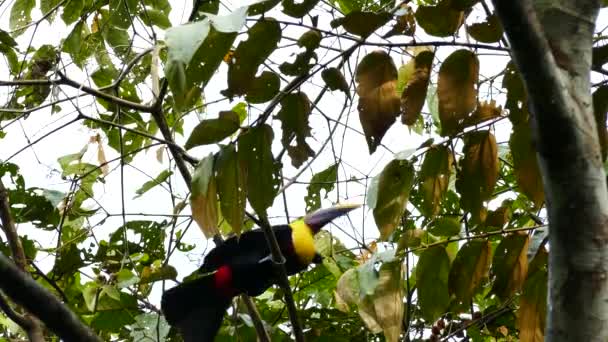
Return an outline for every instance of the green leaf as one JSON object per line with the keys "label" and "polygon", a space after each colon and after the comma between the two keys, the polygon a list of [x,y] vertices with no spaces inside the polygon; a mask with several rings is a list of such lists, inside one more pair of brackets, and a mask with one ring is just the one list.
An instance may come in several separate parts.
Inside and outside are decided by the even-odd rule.
{"label": "green leaf", "polygon": [[[62,19],[67,26],[74,22],[80,17],[85,5],[84,0],[68,0],[63,9],[61,16]],[[128,17],[126,19],[128,22]],[[124,28],[128,28],[128,26]]]}
{"label": "green leaf", "polygon": [[345,93],[349,98],[350,96],[348,84],[346,80],[340,70],[334,67],[330,67],[332,68],[327,68],[322,71],[321,75],[323,80],[326,84],[330,90],[340,90]]}
{"label": "green leaf", "polygon": [[499,245],[496,248],[492,264],[491,273],[495,277],[492,291],[503,301],[521,288],[527,275],[528,265],[527,251],[528,251],[529,236],[525,233],[513,233],[503,238]]}
{"label": "green leaf", "polygon": [[213,176],[214,162],[214,158],[212,154],[211,154],[201,160],[195,169],[193,173],[191,187],[192,195],[197,196],[202,194],[206,194],[208,189],[209,183]]}
{"label": "green leaf", "polygon": [[152,180],[145,182],[140,188],[136,190],[136,196],[133,198],[137,198],[140,197],[145,193],[156,186],[161,184],[167,180],[173,173],[171,170],[167,169],[162,171],[159,175]]}
{"label": "green leaf", "polygon": [[333,190],[336,184],[337,178],[338,164],[333,164],[324,170],[316,174],[311,178],[310,183],[307,187],[307,195],[305,196],[306,208],[306,212],[311,212],[320,208],[321,202],[321,191],[325,190],[325,198],[327,198],[328,194]]}
{"label": "green leaf", "polygon": [[144,12],[143,10],[139,13],[139,17],[146,25],[150,26],[155,25],[162,29],[167,29],[172,26],[167,13],[160,10],[148,8]]}
{"label": "green leaf", "polygon": [[416,280],[418,296],[418,300],[424,319],[429,323],[433,322],[446,311],[449,305],[448,280],[450,268],[450,261],[447,253],[444,247],[439,246],[435,246],[427,249],[421,253],[416,269]]}
{"label": "green leaf", "polygon": [[[309,125],[308,120],[311,110],[311,104],[306,94],[301,91],[296,93],[291,93],[283,97],[281,101],[281,108],[276,117],[281,123],[282,135],[281,142],[288,153],[294,167],[298,168],[310,157],[314,156],[314,152],[306,142],[306,138],[310,136],[311,129]],[[295,146],[292,142],[293,138],[295,141]]]}
{"label": "green leaf", "polygon": [[80,66],[82,66],[83,58],[81,55],[81,51],[83,48],[83,44],[86,44],[82,36],[88,34],[88,28],[85,22],[79,21],[75,26],[63,43],[63,51],[70,54],[73,60]]}
{"label": "green leaf", "polygon": [[264,216],[267,208],[271,206],[278,191],[279,179],[277,175],[277,167],[273,157],[271,148],[274,135],[272,128],[266,124],[249,129],[239,137],[238,148],[239,158],[245,162],[247,174],[252,176],[247,177],[247,197],[252,207],[260,216]]}
{"label": "green leaf", "polygon": [[231,227],[233,232],[238,236],[241,234],[245,211],[247,190],[247,171],[243,161],[242,161],[233,144],[222,147],[219,153],[218,159],[216,164],[218,192],[220,203],[221,214]]}
{"label": "green leaf", "polygon": [[463,22],[464,16],[462,11],[453,9],[450,5],[450,0],[440,0],[436,6],[419,6],[416,11],[415,16],[418,25],[424,29],[424,31],[430,35],[440,37],[446,37],[454,34]]}
{"label": "green leaf", "polygon": [[374,207],[372,207],[375,221],[381,234],[381,239],[386,240],[400,223],[402,217],[409,197],[409,193],[414,179],[414,168],[410,162],[403,160],[393,160],[384,168],[379,177],[377,189],[377,200]]}
{"label": "green leaf", "polygon": [[294,0],[282,0],[283,12],[288,15],[295,18],[301,18],[305,15],[309,13],[317,4],[321,0],[304,0],[300,1]]}
{"label": "green leaf", "polygon": [[392,18],[392,14],[385,12],[376,13],[372,12],[352,11],[344,17],[333,20],[331,23],[332,29],[341,26],[348,32],[359,36],[363,38],[367,37],[388,22]]}
{"label": "green leaf", "polygon": [[484,279],[487,278],[491,260],[491,246],[489,240],[473,240],[464,244],[459,251],[452,265],[449,276],[449,287],[450,293],[455,295],[457,303],[460,307],[468,308],[471,298],[479,289]]}
{"label": "green leaf", "polygon": [[82,295],[84,300],[84,302],[88,310],[92,312],[95,310],[97,298],[97,292],[99,288],[98,284],[94,282],[88,282],[82,291]]}
{"label": "green leaf", "polygon": [[17,42],[13,39],[9,33],[5,31],[0,29],[0,42],[5,45],[9,47],[13,47],[17,46]]}
{"label": "green leaf", "polygon": [[432,217],[439,213],[441,202],[447,192],[449,183],[449,178],[453,168],[453,156],[449,148],[443,144],[439,146],[433,146],[427,151],[420,171],[419,180],[420,181],[419,190],[422,196],[422,204],[420,208],[425,216]]}
{"label": "green leaf", "polygon": [[[31,12],[36,4],[36,0],[15,0],[13,5],[11,9],[9,20],[9,29],[14,30],[24,26],[31,22]],[[21,30],[18,34],[23,33]]]}
{"label": "green leaf", "polygon": [[440,217],[434,220],[430,229],[429,230],[430,233],[437,236],[449,237],[454,236],[459,234],[461,230],[460,218],[451,216],[443,216],[445,217]]}
{"label": "green leaf", "polygon": [[143,284],[155,282],[163,280],[176,279],[177,275],[177,270],[173,266],[167,265],[162,265],[158,266],[151,267],[149,266],[145,266],[143,272],[142,270],[140,284]]}
{"label": "green leaf", "polygon": [[464,156],[460,163],[461,167],[457,175],[456,186],[457,191],[461,195],[460,204],[463,209],[471,213],[477,218],[481,212],[483,205],[483,201],[490,199],[497,181],[499,171],[498,166],[498,162],[497,147],[495,137],[488,131],[475,131],[466,135],[464,139],[465,143],[463,150]]}
{"label": "green leaf", "polygon": [[281,28],[278,22],[271,18],[265,18],[264,20],[260,20],[247,31],[248,35],[248,39],[238,44],[233,57],[234,63],[230,64],[228,72],[228,89],[222,91],[222,94],[230,98],[247,94],[255,77],[258,68],[276,48],[281,36]]}
{"label": "green leaf", "polygon": [[503,30],[498,17],[495,13],[486,18],[486,21],[480,23],[476,23],[469,26],[467,26],[467,32],[475,39],[480,42],[487,43],[495,43],[500,41],[503,36]]}
{"label": "green leaf", "polygon": [[228,137],[238,130],[240,126],[238,114],[232,111],[223,111],[219,113],[219,118],[213,119],[202,120],[193,130],[184,147],[188,149],[198,146],[217,143]]}
{"label": "green leaf", "polygon": [[263,71],[261,75],[253,79],[250,84],[245,98],[248,103],[254,104],[258,104],[267,102],[271,100],[279,92],[280,88],[280,77],[276,73],[269,71]]}
{"label": "green leaf", "polygon": [[131,325],[129,330],[132,341],[165,341],[170,331],[170,326],[164,318],[163,316],[156,313],[144,313],[135,317],[135,323]]}
{"label": "green leaf", "polygon": [[526,93],[523,82],[519,73],[513,62],[509,62],[504,71],[504,75],[502,84],[502,88],[507,90],[507,97],[504,108],[509,110],[509,119],[514,125],[528,121],[527,93]]}
{"label": "green leaf", "polygon": [[201,83],[206,86],[220,65],[224,57],[230,49],[238,33],[224,33],[218,31],[212,27],[207,36],[191,58],[187,68],[187,77],[192,83],[196,84]]}

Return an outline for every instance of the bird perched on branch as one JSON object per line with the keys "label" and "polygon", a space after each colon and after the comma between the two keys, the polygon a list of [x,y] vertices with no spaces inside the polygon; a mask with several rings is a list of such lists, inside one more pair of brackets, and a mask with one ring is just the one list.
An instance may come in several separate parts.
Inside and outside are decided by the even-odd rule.
{"label": "bird perched on branch", "polygon": [[[206,256],[203,264],[197,272],[198,277],[166,291],[162,296],[161,307],[167,321],[179,330],[186,342],[203,342],[212,341],[219,330],[225,313],[231,302],[233,297],[244,293],[253,296],[259,295],[278,282],[278,276],[264,232],[259,228],[244,233],[239,237],[234,236],[217,246]],[[285,269],[288,276],[305,270],[311,263],[321,263],[322,257],[315,251],[314,236],[326,224],[360,206],[358,205],[338,205],[333,207],[319,210],[287,225],[278,225],[272,227],[281,251],[285,259]]]}

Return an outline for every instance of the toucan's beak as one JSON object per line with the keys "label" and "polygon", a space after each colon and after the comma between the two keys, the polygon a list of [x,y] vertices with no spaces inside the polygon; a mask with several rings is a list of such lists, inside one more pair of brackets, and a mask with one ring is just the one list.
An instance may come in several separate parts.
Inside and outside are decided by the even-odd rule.
{"label": "toucan's beak", "polygon": [[305,216],[303,220],[312,230],[316,234],[324,226],[328,223],[337,218],[344,215],[353,210],[362,206],[358,204],[340,204],[335,206],[318,210]]}

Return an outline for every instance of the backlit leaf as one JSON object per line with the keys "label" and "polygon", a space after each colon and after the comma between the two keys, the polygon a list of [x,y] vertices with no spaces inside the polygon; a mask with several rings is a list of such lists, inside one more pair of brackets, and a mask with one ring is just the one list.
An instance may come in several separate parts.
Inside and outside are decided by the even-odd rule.
{"label": "backlit leaf", "polygon": [[520,75],[513,62],[509,62],[505,68],[502,86],[507,92],[507,98],[505,103],[505,107],[509,112],[509,119],[514,125],[528,121],[528,105],[527,94],[524,88],[523,82]]}
{"label": "backlit leaf", "polygon": [[401,119],[404,124],[413,125],[420,116],[426,97],[427,91],[434,54],[433,52],[427,50],[418,53],[413,60],[414,68],[413,72],[401,94],[401,104],[402,114]]}
{"label": "backlit leaf", "polygon": [[539,168],[537,158],[537,154],[534,147],[531,134],[531,130],[528,122],[523,122],[513,126],[513,131],[510,138],[509,143],[513,160],[513,171],[516,177],[518,186],[517,190],[523,194],[534,203],[535,207],[539,208],[544,201],[544,191],[542,179]]}
{"label": "backlit leaf", "polygon": [[264,103],[269,101],[279,92],[280,88],[280,77],[276,73],[268,71],[263,71],[260,76],[253,79],[250,85],[245,98],[248,103],[255,104]]}
{"label": "backlit leaf", "polygon": [[450,237],[459,234],[461,230],[460,218],[456,216],[445,216],[436,218],[429,229],[429,233],[438,236]]}
{"label": "backlit leaf", "polygon": [[382,239],[387,239],[399,224],[407,203],[414,178],[414,168],[410,162],[403,160],[393,160],[384,168],[379,177],[377,191],[378,195],[376,203],[373,208],[372,206],[374,218]]}
{"label": "backlit leaf", "polygon": [[231,144],[222,148],[220,152],[216,163],[217,175],[217,185],[221,211],[223,217],[228,223],[236,235],[240,236],[244,219],[247,189],[247,170],[243,162],[239,157],[234,145]]}
{"label": "backlit leaf", "polygon": [[545,248],[539,250],[530,264],[530,271],[526,280],[523,286],[518,314],[517,325],[519,329],[519,337],[521,341],[530,342],[540,342],[544,341],[544,334],[546,321],[547,305],[547,289],[548,277],[547,264],[548,254]]}
{"label": "backlit leaf", "polygon": [[391,57],[384,51],[378,50],[367,55],[363,58],[357,67],[356,73],[357,91],[359,98],[358,108],[360,121],[363,128],[370,153],[375,152],[387,130],[391,127],[400,111],[400,100],[396,92],[397,80],[397,69]]}
{"label": "backlit leaf", "polygon": [[9,21],[9,28],[12,30],[22,27],[31,22],[31,12],[36,4],[36,0],[16,0],[13,4],[10,14]]}
{"label": "backlit leaf", "polygon": [[450,261],[445,248],[440,246],[434,246],[423,251],[416,266],[416,279],[418,298],[419,303],[424,319],[428,322],[434,322],[439,316],[443,314],[448,307],[449,303],[448,282],[450,267]]}
{"label": "backlit leaf", "polygon": [[217,198],[216,183],[213,171],[214,165],[214,155],[210,155],[201,160],[194,171],[191,185],[192,191],[190,201],[193,218],[206,237],[209,238],[219,233],[218,227]]}
{"label": "backlit leaf", "polygon": [[283,12],[288,15],[295,18],[301,18],[312,10],[317,4],[320,0],[282,0]]}
{"label": "backlit leaf", "polygon": [[477,91],[476,87],[479,75],[479,62],[476,55],[471,51],[462,49],[454,52],[448,56],[441,66],[439,72],[437,93],[439,102],[439,112],[443,136],[453,135],[459,132],[461,123],[469,113],[475,109],[477,102]]}
{"label": "backlit leaf", "polygon": [[291,93],[283,97],[281,101],[281,109],[277,114],[276,118],[281,121],[282,136],[281,141],[291,159],[293,167],[299,168],[309,157],[314,156],[314,152],[306,142],[306,138],[310,136],[310,128],[308,120],[311,110],[311,106],[310,101],[305,93],[301,92]]}
{"label": "backlit leaf", "polygon": [[368,36],[389,21],[393,16],[387,12],[382,12],[378,13],[372,12],[352,11],[344,17],[336,19],[331,22],[331,26],[335,28],[341,25],[346,31],[364,38]]}
{"label": "backlit leaf", "polygon": [[436,6],[429,6],[423,5],[418,7],[415,14],[416,21],[425,32],[433,36],[442,37],[453,35],[463,22],[464,16],[462,11],[454,9],[450,6],[450,0],[440,0]]}
{"label": "backlit leaf", "polygon": [[235,51],[233,58],[234,62],[230,64],[227,77],[228,84],[228,88],[221,93],[230,98],[236,96],[241,96],[247,94],[256,75],[258,68],[276,48],[281,36],[281,29],[279,23],[275,20],[271,18],[260,20],[247,31],[248,35],[248,39],[239,43]]}
{"label": "backlit leaf", "polygon": [[505,237],[496,248],[492,264],[492,274],[495,278],[492,290],[500,299],[504,301],[515,292],[520,290],[527,276],[528,264],[528,259],[527,255],[529,239],[528,234],[523,233],[514,233]]}
{"label": "backlit leaf", "polygon": [[420,209],[428,217],[432,217],[439,212],[441,202],[448,188],[449,182],[449,178],[453,168],[453,156],[449,148],[444,145],[431,147],[426,153],[421,169],[419,178],[420,182],[419,189],[422,195],[422,205]]}
{"label": "backlit leaf", "polygon": [[495,13],[486,18],[486,21],[479,23],[475,23],[467,27],[467,32],[476,40],[485,43],[494,43],[499,42],[503,35],[503,30],[498,17]]}
{"label": "backlit leaf", "polygon": [[482,282],[488,275],[491,259],[491,249],[490,242],[486,240],[474,240],[468,242],[461,247],[452,265],[449,276],[449,287],[450,293],[455,295],[458,305],[462,307],[468,307],[472,297],[479,288]]}
{"label": "backlit leaf", "polygon": [[274,135],[272,128],[267,125],[263,125],[252,128],[245,132],[239,137],[238,148],[239,158],[244,161],[247,171],[247,197],[254,210],[260,215],[265,215],[266,209],[271,206],[278,191],[279,180],[277,174],[277,167],[273,157],[271,148]]}
{"label": "backlit leaf", "polygon": [[305,196],[306,208],[306,212],[311,212],[320,208],[321,202],[321,190],[325,191],[325,198],[327,198],[329,192],[333,190],[336,184],[337,176],[338,164],[333,164],[324,170],[316,174],[311,178],[310,183],[307,187],[307,195]]}
{"label": "backlit leaf", "polygon": [[488,131],[475,131],[465,135],[464,157],[460,163],[460,168],[457,175],[456,186],[457,191],[461,195],[460,204],[463,209],[477,216],[480,214],[484,201],[491,198],[498,176],[498,158],[496,141],[494,136]]}
{"label": "backlit leaf", "polygon": [[340,70],[332,67],[333,68],[327,68],[323,70],[321,74],[322,78],[330,90],[339,90],[343,91],[346,95],[350,97],[348,84],[346,80]]}
{"label": "backlit leaf", "polygon": [[151,180],[144,183],[140,188],[136,190],[136,194],[135,198],[139,197],[151,189],[161,184],[167,180],[173,173],[173,172],[167,169],[168,170],[163,170],[158,176]]}
{"label": "backlit leaf", "polygon": [[237,113],[230,111],[223,111],[219,113],[219,118],[203,120],[194,128],[184,147],[187,149],[198,146],[215,143],[219,142],[228,137],[239,129],[240,125],[240,120]]}
{"label": "backlit leaf", "polygon": [[389,342],[398,342],[401,333],[403,324],[404,306],[403,302],[404,290],[402,283],[402,262],[398,260],[385,262],[380,266],[378,283],[371,298],[374,305],[377,321],[382,328],[385,336],[385,340]]}

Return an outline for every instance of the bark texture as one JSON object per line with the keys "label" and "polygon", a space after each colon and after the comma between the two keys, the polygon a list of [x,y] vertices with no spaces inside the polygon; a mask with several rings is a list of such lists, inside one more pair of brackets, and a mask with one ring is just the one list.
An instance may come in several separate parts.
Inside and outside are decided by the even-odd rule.
{"label": "bark texture", "polygon": [[550,228],[549,305],[546,334],[546,341],[608,341],[608,192],[594,116],[590,88],[590,78],[593,31],[600,5],[599,0],[557,0],[515,1],[493,0],[510,42],[514,59],[522,75],[529,96],[532,113],[531,123],[536,145],[546,196]]}

